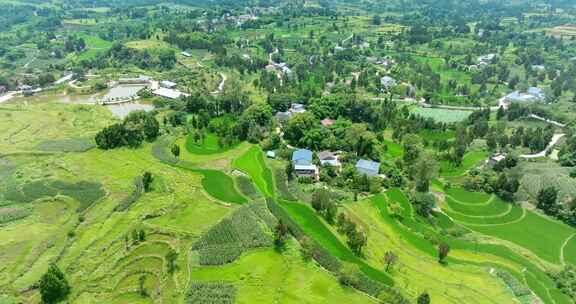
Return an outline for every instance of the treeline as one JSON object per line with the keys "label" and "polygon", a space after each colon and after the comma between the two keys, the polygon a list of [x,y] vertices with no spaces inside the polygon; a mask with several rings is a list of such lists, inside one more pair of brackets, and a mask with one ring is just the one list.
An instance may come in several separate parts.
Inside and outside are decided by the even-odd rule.
{"label": "treeline", "polygon": [[126,65],[133,65],[145,70],[169,70],[175,67],[176,62],[176,58],[174,50],[161,48],[157,48],[149,50],[147,49],[142,50],[130,48],[125,46],[120,43],[115,43],[110,49],[93,60],[83,61],[80,63],[86,67],[102,69],[109,67],[126,67]]}
{"label": "treeline", "polygon": [[139,147],[143,141],[154,141],[159,134],[159,124],[155,118],[153,112],[148,113],[143,111],[137,111],[129,114],[122,123],[118,123],[105,128],[96,135],[95,140],[98,147],[105,150],[126,146],[126,147],[135,148]]}

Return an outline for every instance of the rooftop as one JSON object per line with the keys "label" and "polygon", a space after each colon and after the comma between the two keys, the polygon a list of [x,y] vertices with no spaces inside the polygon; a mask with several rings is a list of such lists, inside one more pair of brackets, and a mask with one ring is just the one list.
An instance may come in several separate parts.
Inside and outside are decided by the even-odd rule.
{"label": "rooftop", "polygon": [[187,94],[180,92],[181,91],[165,88],[160,88],[158,89],[153,91],[153,94],[159,96],[171,99],[176,99],[182,96],[187,96]]}
{"label": "rooftop", "polygon": [[362,169],[375,172],[377,173],[378,172],[380,167],[380,164],[381,163],[370,160],[361,159],[357,161],[356,168],[358,169]]}
{"label": "rooftop", "polygon": [[299,149],[295,151],[294,151],[292,155],[292,162],[298,165],[310,165],[312,161],[313,155],[312,151],[305,149]]}

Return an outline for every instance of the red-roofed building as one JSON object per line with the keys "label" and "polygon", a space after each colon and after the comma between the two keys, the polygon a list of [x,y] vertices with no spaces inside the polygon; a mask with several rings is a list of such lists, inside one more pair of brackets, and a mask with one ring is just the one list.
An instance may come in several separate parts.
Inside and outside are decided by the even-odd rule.
{"label": "red-roofed building", "polygon": [[326,118],[322,120],[321,123],[324,127],[328,127],[332,126],[335,122],[335,121],[331,119]]}

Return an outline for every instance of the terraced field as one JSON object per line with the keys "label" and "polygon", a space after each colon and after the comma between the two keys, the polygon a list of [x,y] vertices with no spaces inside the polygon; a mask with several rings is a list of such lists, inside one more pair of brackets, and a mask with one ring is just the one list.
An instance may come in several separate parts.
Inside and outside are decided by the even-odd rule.
{"label": "terraced field", "polygon": [[[495,243],[483,243],[476,241],[469,241],[470,237],[463,239],[452,238],[445,235],[441,235],[434,231],[426,224],[421,223],[411,217],[404,217],[400,223],[389,215],[386,206],[389,202],[395,202],[403,208],[403,216],[407,216],[411,211],[410,203],[404,194],[398,189],[393,189],[386,192],[386,197],[377,196],[372,199],[380,211],[383,220],[393,227],[398,234],[413,247],[431,256],[436,257],[436,249],[434,243],[441,241],[446,243],[451,247],[453,252],[448,259],[448,264],[471,265],[499,269],[504,269],[519,281],[527,285],[545,303],[573,303],[570,299],[556,288],[555,284],[541,267],[537,256],[533,253],[534,258],[526,258],[524,254],[520,255],[518,249]],[[446,194],[458,200],[481,205],[490,201],[490,196],[483,193],[474,193],[459,189],[450,189]],[[473,230],[468,224],[463,225]],[[555,248],[559,248],[557,243]]]}
{"label": "terraced field", "polygon": [[266,165],[264,161],[264,157],[261,149],[257,146],[254,146],[239,158],[234,161],[233,166],[237,169],[247,174],[252,180],[263,195],[267,197],[276,197],[275,185],[272,172]]}
{"label": "terraced field", "polygon": [[576,232],[573,228],[530,211],[501,201],[495,196],[488,198],[482,194],[470,194],[470,198],[466,198],[466,192],[457,189],[456,196],[468,202],[464,202],[459,200],[447,193],[444,208],[445,212],[455,220],[473,231],[508,241],[527,249],[546,261],[557,265],[562,263],[562,245]]}

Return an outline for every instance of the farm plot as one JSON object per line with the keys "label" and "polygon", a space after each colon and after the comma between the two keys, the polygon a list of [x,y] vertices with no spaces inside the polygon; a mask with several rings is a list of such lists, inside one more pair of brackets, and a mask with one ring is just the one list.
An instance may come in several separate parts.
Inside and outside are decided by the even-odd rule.
{"label": "farm plot", "polygon": [[[388,201],[401,203],[403,205],[410,204],[404,194],[399,189],[392,189],[386,193],[386,196],[380,195],[372,197],[373,203],[379,210],[384,222],[391,226],[400,238],[421,251],[435,258],[437,253],[434,243],[440,241],[447,243],[454,250],[470,252],[477,254],[486,255],[487,259],[483,259],[480,263],[477,259],[471,260],[462,260],[452,257],[448,258],[448,264],[468,264],[499,269],[504,268],[517,279],[521,281],[526,280],[530,288],[546,303],[554,303],[550,300],[550,294],[557,290],[554,282],[539,268],[531,261],[507,247],[502,245],[493,244],[477,243],[460,239],[455,239],[438,233],[428,228],[428,225],[424,225],[415,221],[411,217],[402,219],[401,224],[388,213],[387,207]],[[566,296],[554,292],[554,299],[555,303],[561,303],[566,304],[570,303]],[[454,194],[462,200],[465,193],[464,190],[455,190]],[[482,197],[481,193],[472,193],[472,197]],[[510,265],[519,265],[520,268],[511,269]],[[496,262],[493,257],[499,257]],[[537,278],[529,281],[529,278]],[[525,269],[524,273],[519,271]]]}
{"label": "farm plot", "polygon": [[487,204],[466,204],[455,200],[448,196],[447,196],[445,200],[449,208],[454,212],[469,216],[492,217],[503,215],[510,212],[513,206],[509,203],[505,203],[498,198],[494,196],[489,200]]}
{"label": "farm plot", "polygon": [[81,212],[103,197],[104,197],[105,193],[100,183],[94,182],[82,181],[74,183],[58,180],[39,180],[23,184],[19,187],[15,187],[2,194],[4,200],[13,202],[14,203],[30,203],[42,198],[53,197],[57,195],[64,195],[72,198],[79,202],[78,212]]}
{"label": "farm plot", "polygon": [[335,278],[325,271],[321,269],[313,263],[303,261],[295,242],[288,242],[287,250],[281,254],[272,249],[253,250],[245,254],[233,263],[217,267],[195,267],[191,274],[196,283],[212,283],[215,277],[233,285],[236,290],[235,303],[247,304],[254,303],[268,303],[272,299],[282,299],[280,303],[345,303],[356,304],[375,303],[373,299],[350,288],[346,288],[339,284]]}
{"label": "farm plot", "polygon": [[563,252],[564,262],[569,263],[573,265],[576,265],[576,254],[573,253],[576,253],[576,235],[573,235],[570,239],[566,241],[563,248]]}
{"label": "farm plot", "polygon": [[218,136],[212,133],[208,133],[203,140],[197,141],[194,138],[193,134],[189,134],[186,138],[185,144],[187,151],[193,154],[205,155],[222,153],[234,147],[229,147],[225,148],[220,145]]}
{"label": "farm plot", "polygon": [[466,120],[473,111],[457,110],[446,109],[436,108],[413,107],[410,109],[412,113],[419,115],[425,118],[431,118],[438,122],[451,123],[455,123],[460,122]]}
{"label": "farm plot", "polygon": [[[384,258],[387,252],[391,251],[399,255],[398,264],[391,268],[390,272],[398,285],[405,286],[404,291],[412,298],[416,298],[422,289],[426,289],[434,300],[440,303],[512,303],[513,295],[506,291],[506,287],[486,272],[484,265],[464,264],[451,259],[448,266],[439,264],[434,253],[434,246],[430,245],[431,253],[427,254],[412,246],[413,241],[421,240],[426,241],[423,237],[411,233],[402,224],[406,219],[391,218],[386,210],[382,214],[372,198],[348,206],[363,226],[369,227],[367,247],[365,248],[366,258],[373,263],[379,264],[381,268],[385,268]],[[378,205],[386,209],[387,203],[380,201]],[[406,236],[410,237],[412,234],[415,240],[406,240]]]}
{"label": "farm plot", "polygon": [[275,184],[271,170],[266,166],[261,149],[257,146],[254,146],[242,156],[234,161],[233,166],[239,170],[242,171],[250,176],[260,191],[267,197],[275,197]]}
{"label": "farm plot", "polygon": [[232,262],[236,259],[245,251],[254,248],[270,246],[272,244],[272,240],[268,234],[263,230],[264,224],[249,206],[244,206],[233,213],[230,217],[226,218],[209,230],[192,246],[192,250],[197,250],[199,254],[199,263],[202,265],[220,265]]}
{"label": "farm plot", "polygon": [[[456,220],[460,220],[463,225],[474,231],[508,241],[525,248],[529,250],[544,260],[556,264],[560,264],[561,250],[562,245],[576,230],[558,222],[550,220],[531,211],[525,210],[517,210],[521,207],[513,207],[509,212],[498,215],[506,204],[493,199],[487,205],[477,204],[476,206],[472,205],[459,204],[448,195],[446,199],[448,207],[452,210],[446,210],[450,215],[454,215]],[[465,193],[461,190],[457,190],[457,197],[471,201],[465,198]],[[457,211],[462,215],[469,216],[466,218],[459,217],[455,213],[449,211]],[[477,220],[471,220],[471,216],[479,219]],[[485,202],[484,198],[479,202]]]}
{"label": "farm plot", "polygon": [[305,205],[300,203],[282,202],[280,205],[287,211],[290,216],[308,236],[315,240],[333,255],[343,261],[356,264],[365,275],[372,279],[388,285],[393,283],[392,279],[386,274],[372,267],[356,256],[341,242],[317,216],[311,208]]}
{"label": "farm plot", "polygon": [[445,177],[457,177],[462,175],[480,163],[488,157],[488,153],[484,151],[470,151],[465,154],[462,160],[462,164],[457,167],[448,161],[444,160],[440,162],[440,176]]}

